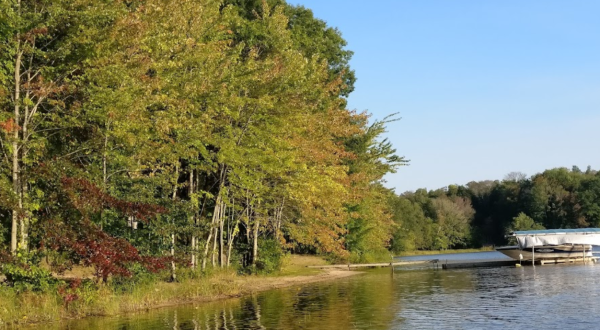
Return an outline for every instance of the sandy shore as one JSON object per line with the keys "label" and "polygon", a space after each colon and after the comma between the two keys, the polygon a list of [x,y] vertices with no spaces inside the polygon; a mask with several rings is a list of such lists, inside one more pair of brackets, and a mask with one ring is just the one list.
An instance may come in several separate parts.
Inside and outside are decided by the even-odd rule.
{"label": "sandy shore", "polygon": [[273,289],[289,287],[291,286],[308,284],[325,281],[329,281],[354,276],[363,272],[357,271],[337,270],[334,269],[330,270],[323,270],[322,273],[313,275],[287,276],[263,278],[258,278],[240,279],[240,281],[246,284],[250,284],[249,287],[248,293],[258,292]]}
{"label": "sandy shore", "polygon": [[234,282],[235,286],[239,288],[238,292],[233,294],[210,296],[203,296],[187,299],[174,299],[149,306],[134,308],[123,312],[132,312],[157,308],[161,308],[177,306],[187,304],[208,302],[241,297],[269,290],[284,288],[340,279],[362,274],[364,272],[358,271],[352,271],[336,269],[317,269],[310,271],[310,274],[293,275],[296,273],[306,273],[306,265],[321,265],[326,263],[321,258],[313,256],[293,256],[291,263],[286,271],[282,275],[274,276],[257,276],[253,275],[235,277]]}
{"label": "sandy shore", "polygon": [[[317,274],[305,275],[271,276],[243,276],[235,279],[235,285],[241,289],[237,294],[198,297],[190,299],[177,299],[153,305],[142,309],[148,309],[170,307],[194,303],[208,302],[241,297],[269,290],[298,286],[320,282],[332,281],[357,275],[364,273],[360,271],[351,271],[335,269],[329,270],[319,270]],[[140,309],[134,309],[133,311]]]}

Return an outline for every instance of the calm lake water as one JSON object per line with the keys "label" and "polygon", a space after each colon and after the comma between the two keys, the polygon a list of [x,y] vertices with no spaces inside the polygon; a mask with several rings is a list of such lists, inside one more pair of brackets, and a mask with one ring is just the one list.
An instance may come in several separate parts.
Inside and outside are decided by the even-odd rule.
{"label": "calm lake water", "polygon": [[[270,291],[243,298],[157,310],[111,318],[92,318],[59,324],[45,325],[44,329],[219,329],[484,329],[510,329],[519,328],[542,329],[597,329],[600,325],[600,264],[557,265],[446,270],[438,269],[396,269],[394,273],[389,269],[370,270],[360,275],[336,281]],[[494,252],[448,256],[438,256],[438,259],[497,259],[502,257]]]}

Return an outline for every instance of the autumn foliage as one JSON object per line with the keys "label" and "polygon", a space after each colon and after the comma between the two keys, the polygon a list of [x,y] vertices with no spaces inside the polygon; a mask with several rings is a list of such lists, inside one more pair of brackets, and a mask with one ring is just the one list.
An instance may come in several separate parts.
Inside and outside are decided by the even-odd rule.
{"label": "autumn foliage", "polygon": [[[115,275],[128,277],[132,275],[128,267],[135,263],[140,263],[150,271],[155,272],[165,268],[169,258],[149,257],[142,257],[136,248],[124,239],[112,237],[87,220],[83,220],[74,228],[61,223],[50,221],[45,224],[46,236],[42,244],[47,249],[68,255],[69,261],[94,268],[96,277],[106,282],[109,276]],[[69,265],[54,265],[64,268]]]}
{"label": "autumn foliage", "polygon": [[[13,256],[24,250],[44,255],[57,272],[76,265],[93,268],[99,281],[132,275],[132,269],[141,265],[150,273],[167,268],[172,281],[184,267],[198,273],[212,267],[235,267],[247,273],[276,270],[282,255],[288,251],[320,253],[344,260],[367,260],[369,253],[385,251],[391,236],[391,220],[383,195],[390,193],[379,184],[384,175],[404,162],[389,145],[379,143],[386,122],[369,119],[369,115],[346,109],[346,96],[353,90],[354,74],[349,65],[351,54],[339,32],[313,16],[310,10],[282,2],[259,1],[243,4],[233,1],[81,1],[75,6],[71,1],[38,1],[0,2],[1,19],[0,30],[0,91],[7,96],[0,98],[0,133],[3,165],[0,172],[0,245]],[[65,302],[72,301],[75,288],[63,288]]]}
{"label": "autumn foliage", "polygon": [[105,209],[111,208],[116,210],[125,216],[132,216],[138,219],[146,222],[160,214],[166,212],[165,208],[160,206],[146,203],[125,201],[114,197],[104,192],[98,187],[88,180],[80,178],[75,178],[63,177],[61,180],[62,186],[74,208],[80,211],[85,218],[89,213],[100,212]]}
{"label": "autumn foliage", "polygon": [[61,212],[62,220],[52,216],[42,224],[44,234],[40,242],[42,247],[68,257],[66,263],[54,264],[55,269],[62,271],[74,264],[93,267],[97,278],[106,282],[109,276],[115,275],[129,277],[131,273],[128,267],[135,263],[141,264],[150,271],[155,272],[165,268],[170,259],[166,257],[159,257],[141,256],[138,250],[129,242],[123,238],[114,237],[104,231],[89,218],[95,213],[99,213],[106,209],[113,209],[122,214],[124,223],[128,215],[147,222],[166,210],[162,207],[140,203],[133,203],[120,200],[109,195],[87,180],[62,177],[62,190],[68,203],[64,207],[79,212]]}

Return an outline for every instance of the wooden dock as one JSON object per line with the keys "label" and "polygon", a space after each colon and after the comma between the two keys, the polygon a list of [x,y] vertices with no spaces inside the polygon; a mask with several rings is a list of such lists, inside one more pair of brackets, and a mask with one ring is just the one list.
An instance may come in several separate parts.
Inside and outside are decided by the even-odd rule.
{"label": "wooden dock", "polygon": [[[426,266],[430,265],[433,268],[439,268],[440,264],[442,269],[461,269],[470,268],[493,267],[503,267],[521,265],[532,265],[532,261],[524,261],[520,263],[516,260],[505,260],[507,259],[491,260],[487,259],[481,260],[445,260],[436,259],[432,260],[408,261],[381,263],[357,264],[342,264],[328,265],[306,266],[307,268],[320,269],[330,269],[349,270],[363,268],[401,267],[402,266]],[[539,265],[566,263],[596,263],[599,257],[586,257],[585,260],[581,258],[557,259],[552,259],[536,260],[534,264]]]}
{"label": "wooden dock", "polygon": [[490,261],[470,261],[460,262],[442,263],[442,269],[458,269],[470,268],[493,267],[499,267],[514,266],[519,262],[514,260],[494,260]]}
{"label": "wooden dock", "polygon": [[[455,262],[442,262],[442,268],[445,269],[477,268],[480,267],[501,267],[521,265],[532,265],[532,262],[530,260],[520,263],[516,260],[491,260],[493,261],[485,260],[473,260],[475,261]],[[588,263],[593,264],[598,261],[598,257],[588,257],[584,258],[580,257],[578,258],[558,259],[545,259],[535,260],[535,265],[561,264],[562,263]]]}
{"label": "wooden dock", "polygon": [[307,266],[307,268],[326,269],[343,269],[347,270],[361,268],[371,268],[394,267],[404,266],[421,265],[428,265],[428,264],[432,265],[437,266],[438,260],[427,260],[425,261],[406,261],[398,262],[380,263],[358,264],[347,264],[325,265],[311,266]]}
{"label": "wooden dock", "polygon": [[[598,257],[587,257],[585,258],[581,257],[577,257],[579,258],[558,259],[547,259],[539,260],[539,264],[542,265],[549,264],[570,263],[597,263],[598,259]],[[536,260],[536,264],[538,263]]]}

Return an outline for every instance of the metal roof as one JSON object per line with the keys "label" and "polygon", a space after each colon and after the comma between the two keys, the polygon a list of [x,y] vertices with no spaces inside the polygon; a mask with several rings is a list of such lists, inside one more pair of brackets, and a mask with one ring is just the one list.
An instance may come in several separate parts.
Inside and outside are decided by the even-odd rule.
{"label": "metal roof", "polygon": [[578,229],[555,229],[539,230],[521,231],[517,231],[513,232],[510,236],[523,236],[534,235],[538,236],[549,235],[577,235],[596,234],[600,234],[600,228],[580,228]]}

